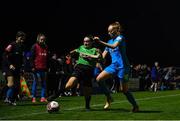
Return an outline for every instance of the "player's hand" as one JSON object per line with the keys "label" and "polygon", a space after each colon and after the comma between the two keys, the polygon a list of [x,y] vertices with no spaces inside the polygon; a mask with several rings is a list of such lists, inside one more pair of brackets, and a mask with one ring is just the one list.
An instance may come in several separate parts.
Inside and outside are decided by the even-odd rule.
{"label": "player's hand", "polygon": [[100,38],[96,36],[92,39],[96,42],[99,42],[100,40]]}
{"label": "player's hand", "polygon": [[2,72],[2,75],[5,76],[6,76],[6,72]]}
{"label": "player's hand", "polygon": [[9,67],[10,69],[15,70],[15,67],[11,64]]}
{"label": "player's hand", "polygon": [[35,68],[32,68],[32,72],[35,72]]}
{"label": "player's hand", "polygon": [[87,55],[86,55],[82,53],[80,53],[80,56],[83,58],[87,58]]}

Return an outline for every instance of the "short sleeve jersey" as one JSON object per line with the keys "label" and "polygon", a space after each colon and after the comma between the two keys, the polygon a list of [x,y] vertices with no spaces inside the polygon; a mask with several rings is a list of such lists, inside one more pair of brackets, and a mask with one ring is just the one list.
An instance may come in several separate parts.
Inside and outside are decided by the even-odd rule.
{"label": "short sleeve jersey", "polygon": [[[96,63],[96,59],[92,59],[91,57],[91,59],[87,59],[80,56],[79,57],[77,63],[77,64],[81,64],[90,66],[95,67]],[[95,48],[85,48],[84,44],[83,46],[82,44],[78,49],[77,47],[77,51],[80,52],[88,54],[95,55],[97,54],[97,49]]]}
{"label": "short sleeve jersey", "polygon": [[112,63],[118,63],[121,67],[122,68],[125,66],[129,66],[129,62],[127,57],[126,54],[126,45],[125,38],[121,35],[117,36],[115,39],[111,39],[107,42],[110,44],[113,44],[117,42],[121,43],[120,44],[119,46],[113,49],[108,47],[105,48],[105,50],[109,52],[112,59]]}

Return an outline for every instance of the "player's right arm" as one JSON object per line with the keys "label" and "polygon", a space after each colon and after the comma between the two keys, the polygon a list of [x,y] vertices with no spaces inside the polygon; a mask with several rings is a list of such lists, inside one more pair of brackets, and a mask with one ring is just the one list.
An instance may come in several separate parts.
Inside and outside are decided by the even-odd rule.
{"label": "player's right arm", "polygon": [[103,59],[107,56],[108,52],[109,51],[104,50],[102,54]]}
{"label": "player's right arm", "polygon": [[35,66],[34,62],[35,58],[36,54],[35,56],[36,53],[35,44],[31,47],[31,51],[32,55],[30,61],[30,63],[32,67],[32,71],[35,71]]}
{"label": "player's right arm", "polygon": [[3,54],[5,54],[4,58],[8,65],[9,65],[9,69],[10,69],[14,70],[15,68],[13,64],[12,63],[10,58],[13,46],[13,44],[9,44],[5,49],[5,53]]}
{"label": "player's right arm", "polygon": [[71,51],[68,53],[71,54],[78,52],[77,49],[75,49]]}
{"label": "player's right arm", "polygon": [[105,42],[99,39],[101,38],[97,37],[94,37],[94,40],[99,43],[105,46],[113,49],[119,46],[120,44],[120,42],[118,41],[114,42],[116,43],[110,44]]}

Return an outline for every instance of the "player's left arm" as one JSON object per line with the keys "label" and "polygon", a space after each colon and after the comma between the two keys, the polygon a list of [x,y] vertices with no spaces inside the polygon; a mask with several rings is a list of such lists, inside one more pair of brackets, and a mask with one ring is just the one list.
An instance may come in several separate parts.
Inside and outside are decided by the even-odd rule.
{"label": "player's left arm", "polygon": [[68,53],[71,54],[78,52],[78,50],[76,49],[73,50]]}

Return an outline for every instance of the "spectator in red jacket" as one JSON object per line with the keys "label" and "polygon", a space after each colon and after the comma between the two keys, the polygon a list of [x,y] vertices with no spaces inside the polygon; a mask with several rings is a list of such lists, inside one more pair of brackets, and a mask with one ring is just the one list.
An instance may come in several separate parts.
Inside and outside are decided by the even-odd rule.
{"label": "spectator in red jacket", "polygon": [[41,34],[38,34],[37,38],[37,42],[33,45],[31,49],[32,55],[32,59],[31,59],[32,61],[33,69],[32,69],[35,75],[35,80],[33,81],[32,88],[32,102],[35,103],[36,101],[36,94],[37,86],[37,82],[40,81],[41,85],[41,95],[40,95],[41,97],[40,102],[46,102],[46,83],[47,67],[48,52],[48,48],[46,42],[46,36],[44,34],[40,33]]}

